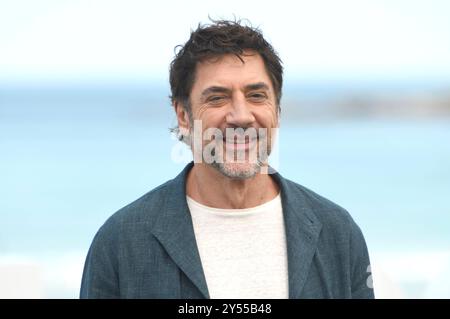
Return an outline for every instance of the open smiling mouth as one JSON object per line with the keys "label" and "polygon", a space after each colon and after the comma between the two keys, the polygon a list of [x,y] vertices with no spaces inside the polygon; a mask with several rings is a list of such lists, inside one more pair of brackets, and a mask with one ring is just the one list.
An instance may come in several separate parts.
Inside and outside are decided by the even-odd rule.
{"label": "open smiling mouth", "polygon": [[238,150],[248,150],[252,148],[257,144],[258,140],[258,138],[252,138],[251,140],[249,136],[242,137],[238,137],[234,136],[230,138],[224,138],[223,141],[225,148],[229,149]]}

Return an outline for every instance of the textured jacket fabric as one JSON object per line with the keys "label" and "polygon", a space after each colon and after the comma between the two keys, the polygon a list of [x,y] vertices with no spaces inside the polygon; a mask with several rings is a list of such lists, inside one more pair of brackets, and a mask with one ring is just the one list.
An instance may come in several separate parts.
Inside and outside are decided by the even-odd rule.
{"label": "textured jacket fabric", "polygon": [[[93,240],[85,262],[80,294],[80,298],[175,298],[179,299],[200,298],[210,298],[195,238],[192,221],[186,200],[185,185],[187,174],[194,164],[190,163],[177,177],[156,188],[111,216],[99,230]],[[365,241],[360,229],[347,212],[342,208],[302,186],[275,173],[272,176],[280,186],[287,241],[289,298],[374,298],[369,269],[369,256]]]}

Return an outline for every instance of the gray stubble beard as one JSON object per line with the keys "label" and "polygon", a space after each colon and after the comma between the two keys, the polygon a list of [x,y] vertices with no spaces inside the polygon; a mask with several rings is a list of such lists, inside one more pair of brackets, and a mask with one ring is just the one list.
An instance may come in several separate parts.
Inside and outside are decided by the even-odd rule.
{"label": "gray stubble beard", "polygon": [[260,140],[259,138],[257,144],[260,148],[263,144],[266,149],[267,147],[267,152],[259,152],[258,148],[255,147],[255,149],[249,152],[257,152],[256,157],[256,163],[248,162],[241,163],[231,162],[216,162],[208,163],[222,174],[228,178],[242,180],[251,178],[255,177],[258,173],[262,172],[262,168],[268,165],[268,158],[270,154],[271,150],[271,146],[268,142],[267,135]]}
{"label": "gray stubble beard", "polygon": [[[249,158],[247,162],[239,162],[234,161],[234,153],[232,162],[225,161],[226,156],[223,153],[223,144],[215,145],[215,152],[217,147],[221,146],[219,157],[223,160],[215,161],[206,160],[204,153],[201,154],[201,161],[212,167],[218,171],[223,175],[232,179],[244,180],[254,177],[259,173],[267,172],[268,163],[268,159],[272,149],[272,140],[269,141],[267,132],[271,128],[262,128],[263,132],[259,129],[260,134],[257,134],[257,143],[249,151]],[[194,151],[193,144],[195,144],[192,138],[192,131],[190,131],[184,136],[185,140],[185,143],[189,145],[192,151]],[[252,156],[250,152],[256,152],[256,156],[251,161]],[[191,128],[195,126],[191,118]],[[196,158],[194,154],[194,163]],[[272,133],[270,137],[274,137]],[[236,128],[239,130],[242,128]],[[202,130],[199,131],[203,133]]]}

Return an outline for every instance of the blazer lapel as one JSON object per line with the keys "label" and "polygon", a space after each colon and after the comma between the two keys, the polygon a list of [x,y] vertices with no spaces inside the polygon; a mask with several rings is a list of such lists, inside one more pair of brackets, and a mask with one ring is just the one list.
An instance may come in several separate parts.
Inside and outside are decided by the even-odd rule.
{"label": "blazer lapel", "polygon": [[164,247],[172,259],[201,292],[205,298],[209,298],[209,294],[197,246],[190,213],[187,205],[185,191],[185,182],[187,174],[192,166],[192,162],[173,180],[170,192],[168,192],[161,208],[161,214],[154,226],[152,232]]}
{"label": "blazer lapel", "polygon": [[291,299],[301,298],[302,290],[306,282],[308,274],[317,246],[319,236],[322,226],[320,222],[313,213],[312,209],[308,204],[302,193],[298,190],[280,175],[277,173],[272,175],[279,184],[281,189],[282,204],[285,223],[287,245],[288,265],[289,295]]}
{"label": "blazer lapel", "polygon": [[[171,188],[165,197],[161,210],[161,214],[153,227],[152,232],[164,247],[172,259],[201,292],[205,298],[210,298],[197,246],[190,213],[186,202],[185,183],[187,174],[194,164],[190,163],[172,182]],[[293,184],[277,173],[270,175],[280,184],[283,211],[285,222],[287,245],[288,264],[289,298],[301,298],[301,294],[307,278],[317,246],[318,240],[322,225],[313,212],[302,192],[298,191]]]}

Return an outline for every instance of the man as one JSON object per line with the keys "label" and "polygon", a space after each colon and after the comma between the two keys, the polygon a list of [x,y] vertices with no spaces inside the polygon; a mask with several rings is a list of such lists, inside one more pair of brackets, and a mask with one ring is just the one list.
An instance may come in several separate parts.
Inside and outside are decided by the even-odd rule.
{"label": "man", "polygon": [[282,64],[271,45],[266,42],[259,30],[230,21],[214,21],[211,25],[199,26],[171,63],[170,78],[173,106],[177,115],[180,138],[190,145],[194,159],[178,176],[153,190],[113,215],[96,234],[87,257],[82,280],[81,298],[374,298],[369,269],[369,257],[363,236],[359,228],[345,210],[305,188],[282,177],[268,166],[267,158],[271,151],[273,137],[278,126],[282,83]]}

